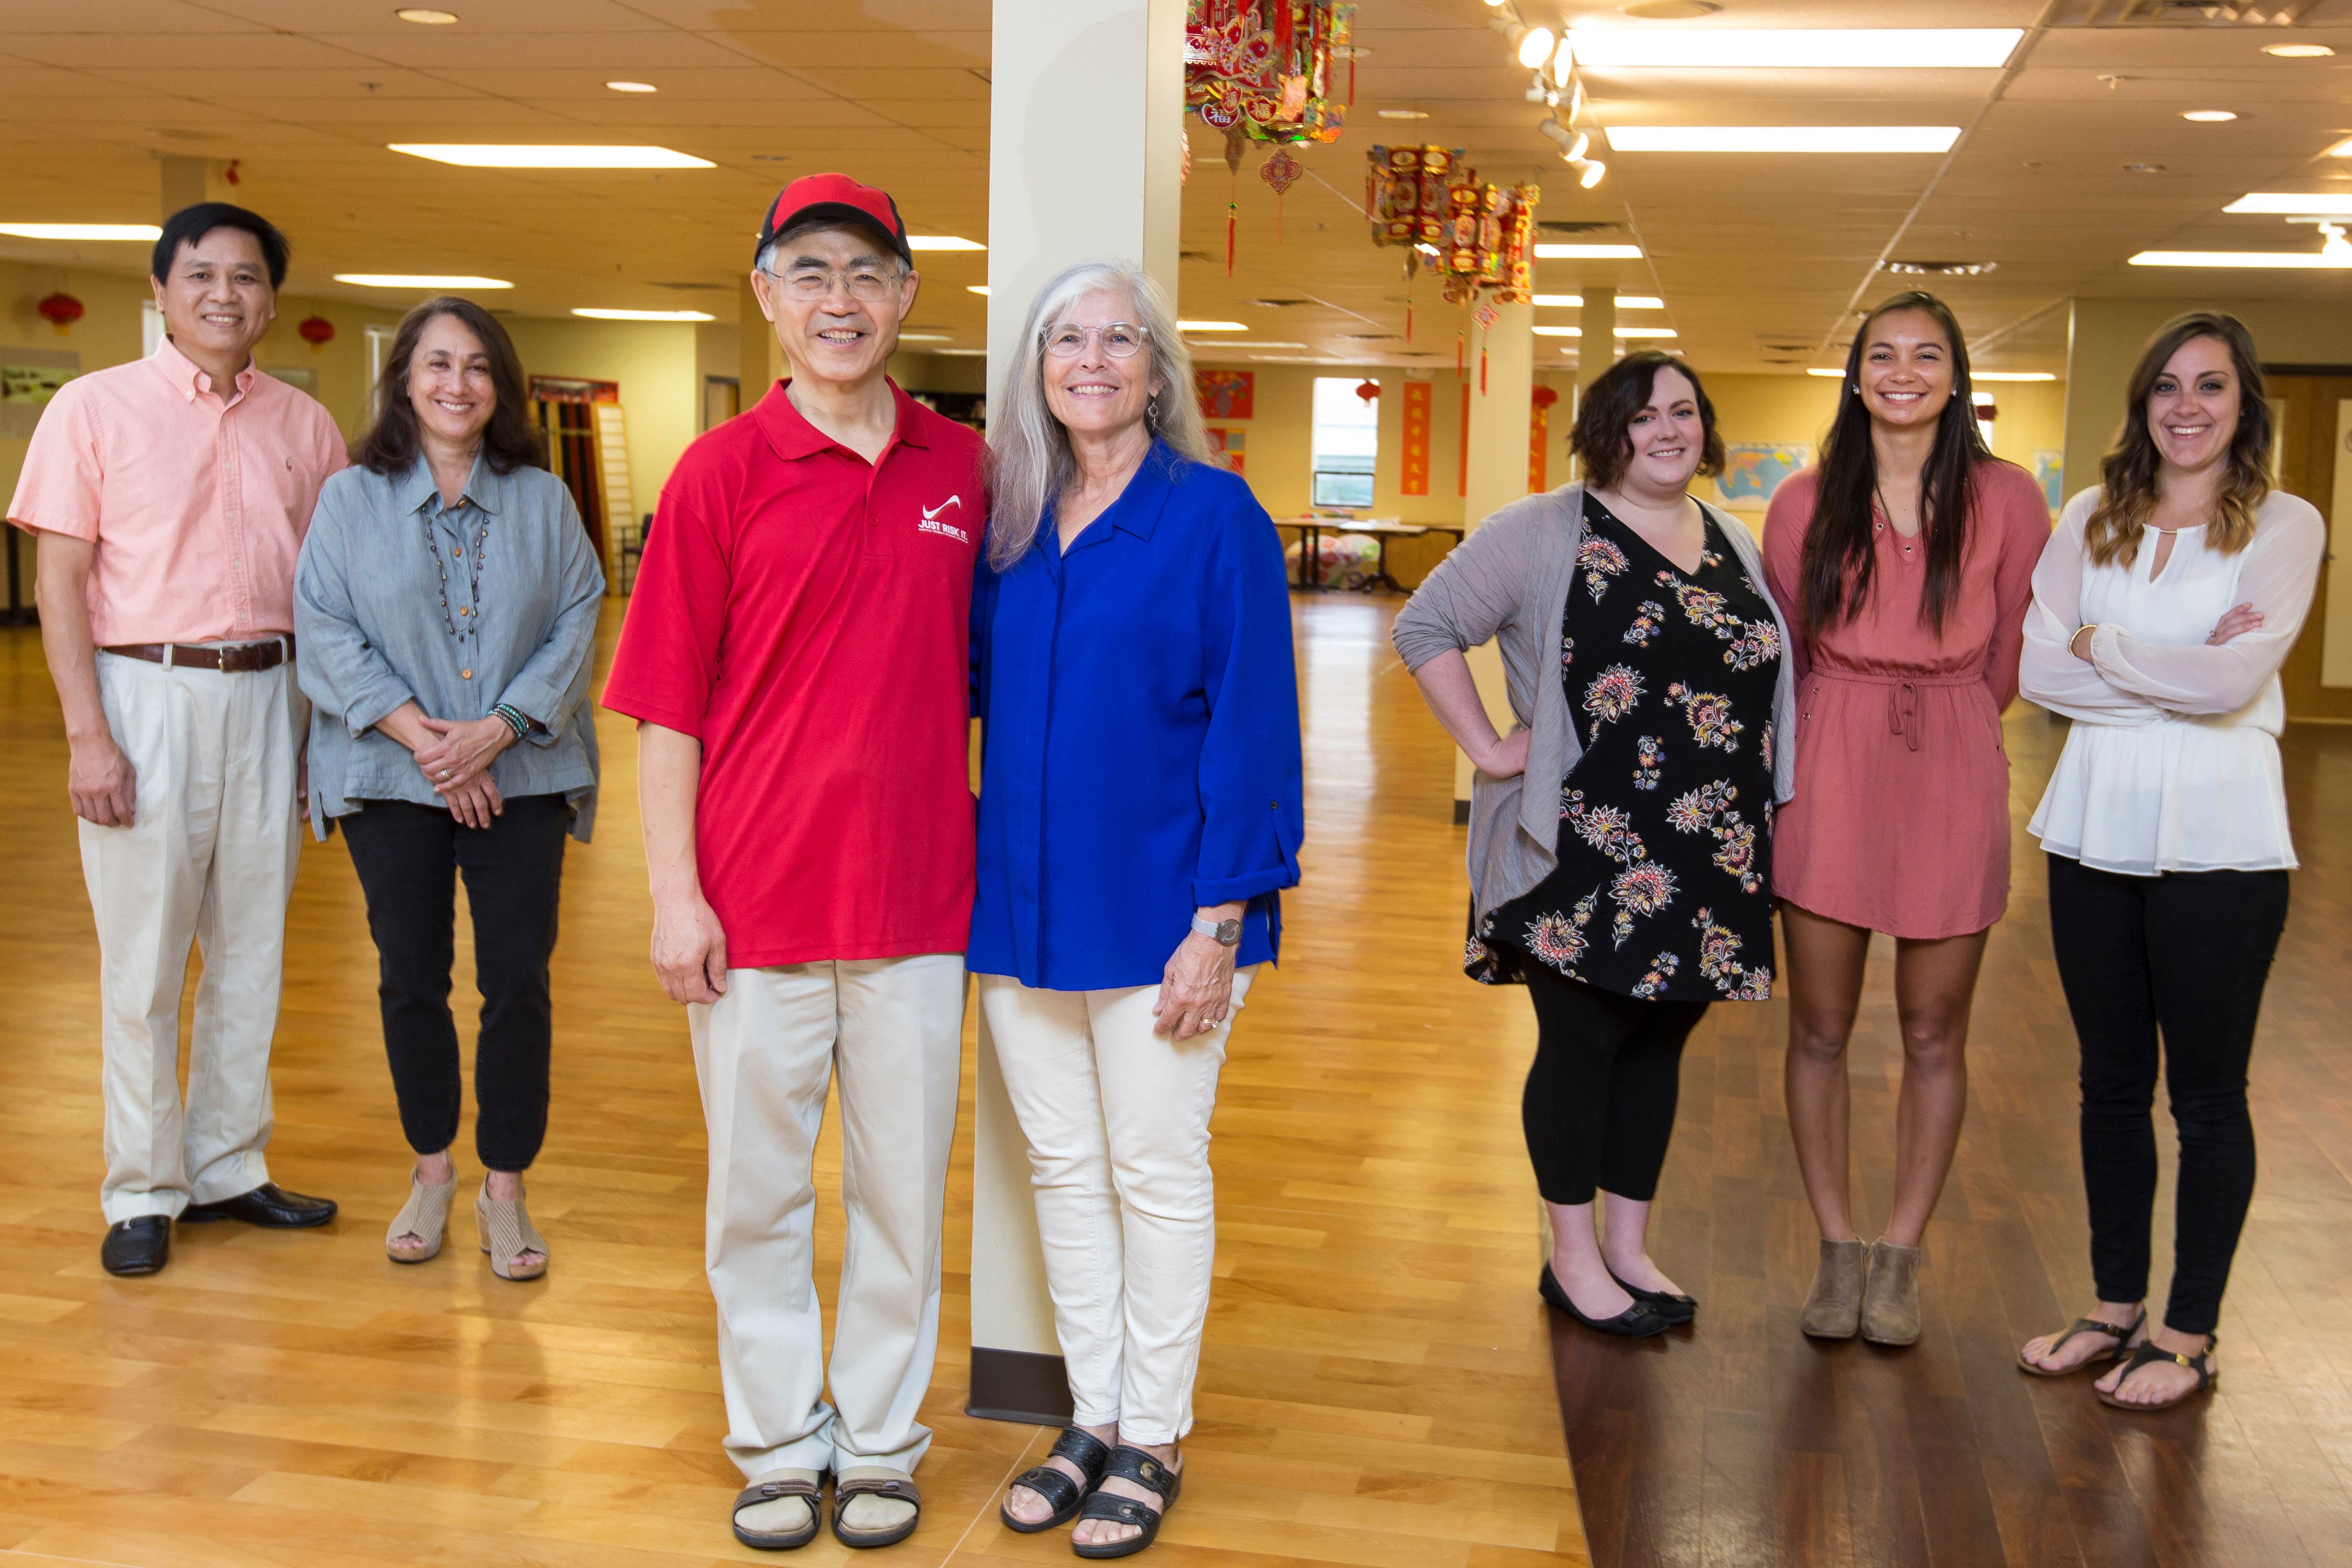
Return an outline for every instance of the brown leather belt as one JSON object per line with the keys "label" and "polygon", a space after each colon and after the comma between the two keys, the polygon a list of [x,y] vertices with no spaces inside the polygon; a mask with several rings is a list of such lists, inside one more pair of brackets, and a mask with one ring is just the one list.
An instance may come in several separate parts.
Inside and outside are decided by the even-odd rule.
{"label": "brown leather belt", "polygon": [[184,644],[114,645],[103,647],[101,651],[178,668],[194,668],[230,673],[267,671],[286,662],[291,656],[294,639],[290,633],[266,641],[223,647],[212,647]]}

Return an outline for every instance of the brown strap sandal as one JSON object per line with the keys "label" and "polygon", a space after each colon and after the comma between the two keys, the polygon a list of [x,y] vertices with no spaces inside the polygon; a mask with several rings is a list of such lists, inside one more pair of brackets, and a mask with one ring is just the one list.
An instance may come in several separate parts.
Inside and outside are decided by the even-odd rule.
{"label": "brown strap sandal", "polygon": [[[2170,1409],[2210,1390],[2219,1375],[2211,1369],[2209,1357],[2218,1342],[2218,1336],[2209,1335],[2207,1348],[2192,1357],[2163,1350],[2151,1341],[2138,1346],[2126,1361],[2113,1393],[2095,1391],[2101,1403],[2111,1407],[2136,1413],[2153,1413]],[[2198,1382],[2170,1399],[2156,1403],[2131,1402],[2116,1397],[2134,1373],[2146,1365],[2167,1361],[2194,1372]]]}
{"label": "brown strap sandal", "polygon": [[[920,1495],[911,1477],[882,1467],[859,1467],[836,1473],[832,1519],[833,1534],[843,1545],[856,1549],[878,1548],[896,1544],[912,1534],[919,1523],[921,1505]],[[845,1525],[845,1506],[857,1497],[869,1495],[902,1500],[912,1504],[915,1511],[900,1524],[882,1530],[866,1531]]]}
{"label": "brown strap sandal", "polygon": [[[745,1487],[735,1498],[730,1516],[733,1532],[739,1542],[756,1550],[778,1551],[797,1549],[809,1543],[817,1534],[822,1506],[822,1479],[813,1471],[797,1475],[768,1479]],[[745,1526],[740,1516],[747,1508],[793,1498],[803,1499],[807,1505],[807,1521],[804,1527],[787,1532],[765,1531]]]}
{"label": "brown strap sandal", "polygon": [[2107,1336],[2113,1342],[2080,1363],[2062,1368],[2049,1368],[2034,1364],[2021,1349],[2018,1359],[2020,1369],[2032,1375],[2051,1378],[2065,1377],[2123,1358],[2130,1350],[2130,1342],[2147,1321],[2144,1310],[2129,1325],[2119,1326],[2087,1318],[2079,1318],[2052,1342],[2046,1353],[2053,1355],[2074,1338],[2085,1334]]}

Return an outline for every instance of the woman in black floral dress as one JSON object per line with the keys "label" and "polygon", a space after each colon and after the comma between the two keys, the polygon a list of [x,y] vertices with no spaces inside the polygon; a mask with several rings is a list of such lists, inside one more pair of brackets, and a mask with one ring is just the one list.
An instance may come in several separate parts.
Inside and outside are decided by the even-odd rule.
{"label": "woman in black floral dress", "polygon": [[[1539,1282],[1548,1300],[1594,1329],[1637,1337],[1692,1320],[1696,1305],[1647,1258],[1646,1224],[1674,1122],[1682,1047],[1712,1001],[1769,998],[1773,944],[1769,858],[1784,633],[1746,529],[1687,495],[1694,475],[1720,468],[1721,446],[1695,373],[1666,354],[1637,353],[1613,366],[1587,392],[1572,441],[1589,481],[1544,500],[1572,504],[1582,523],[1554,634],[1568,722],[1553,864],[1541,879],[1475,916],[1465,969],[1483,984],[1526,984],[1538,1018],[1538,1049],[1523,1097],[1523,1131],[1553,1225],[1554,1254]],[[1528,731],[1495,738],[1474,698],[1464,706],[1443,653],[1414,668],[1435,710],[1486,773],[1525,764]],[[1445,608],[1471,600],[1466,583],[1440,587]],[[1595,1195],[1605,1194],[1605,1234],[1596,1227]],[[1528,803],[1542,784],[1531,775],[1520,785]]]}

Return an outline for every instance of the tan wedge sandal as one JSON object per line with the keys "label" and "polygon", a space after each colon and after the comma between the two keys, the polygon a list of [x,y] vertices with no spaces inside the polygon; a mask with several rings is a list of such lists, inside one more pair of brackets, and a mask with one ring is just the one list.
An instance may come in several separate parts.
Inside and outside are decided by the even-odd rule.
{"label": "tan wedge sandal", "polygon": [[424,1183],[413,1173],[410,1195],[387,1229],[385,1246],[388,1258],[397,1264],[418,1264],[434,1258],[442,1248],[457,1182],[455,1171],[447,1182],[436,1185]]}
{"label": "tan wedge sandal", "polygon": [[[545,1240],[531,1225],[522,1195],[508,1202],[490,1199],[486,1177],[475,1206],[481,1250],[488,1255],[493,1272],[502,1279],[520,1281],[540,1278],[546,1271],[549,1250]],[[520,1264],[515,1260],[525,1252],[539,1252],[541,1260],[532,1264]]]}

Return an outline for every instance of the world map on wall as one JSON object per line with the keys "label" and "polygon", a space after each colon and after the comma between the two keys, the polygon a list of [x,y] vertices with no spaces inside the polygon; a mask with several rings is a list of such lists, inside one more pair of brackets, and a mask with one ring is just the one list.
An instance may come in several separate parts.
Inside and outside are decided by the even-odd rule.
{"label": "world map on wall", "polygon": [[1800,444],[1734,444],[1727,445],[1726,466],[1717,483],[1721,500],[1727,505],[1768,503],[1780,484],[1811,462],[1811,447]]}

